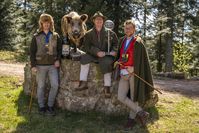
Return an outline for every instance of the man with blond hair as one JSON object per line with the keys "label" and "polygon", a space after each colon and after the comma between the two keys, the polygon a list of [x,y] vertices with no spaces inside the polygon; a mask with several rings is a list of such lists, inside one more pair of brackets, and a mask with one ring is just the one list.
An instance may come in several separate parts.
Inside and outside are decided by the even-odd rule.
{"label": "man with blond hair", "polygon": [[[124,24],[124,30],[125,36],[121,38],[120,42],[120,46],[118,51],[117,60],[116,64],[120,64],[120,77],[118,89],[118,100],[125,105],[131,110],[129,115],[127,124],[124,126],[125,130],[129,130],[130,129],[136,124],[136,120],[142,124],[144,127],[145,125],[147,120],[149,116],[149,113],[143,110],[143,108],[142,108],[146,102],[150,97],[150,93],[154,90],[152,88],[139,79],[138,77],[134,76],[134,73],[144,80],[153,85],[153,83],[150,66],[149,65],[149,61],[146,49],[140,37],[136,37],[135,34],[135,24],[133,20],[127,20]],[[130,97],[127,96],[130,88]]]}
{"label": "man with blond hair", "polygon": [[[58,34],[55,32],[54,27],[54,22],[52,16],[48,14],[41,14],[40,18],[39,19],[39,28],[37,32],[33,36],[30,48],[30,52],[31,70],[33,74],[36,74],[37,88],[37,95],[39,107],[39,113],[42,114],[55,115],[54,106],[54,104],[58,89],[58,69],[60,65],[61,51],[61,42]],[[47,77],[49,78],[50,83],[51,87],[49,93],[47,105],[46,107],[45,102],[44,100],[45,98],[44,94],[45,90],[45,85]]]}

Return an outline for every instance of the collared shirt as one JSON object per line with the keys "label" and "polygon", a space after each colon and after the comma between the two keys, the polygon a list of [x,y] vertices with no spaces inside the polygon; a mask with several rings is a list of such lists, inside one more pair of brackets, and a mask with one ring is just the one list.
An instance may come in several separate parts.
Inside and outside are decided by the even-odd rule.
{"label": "collared shirt", "polygon": [[45,43],[49,43],[50,35],[53,33],[50,31],[46,34],[44,31],[43,33],[45,36]]}
{"label": "collared shirt", "polygon": [[[130,44],[130,41],[135,37],[133,36],[130,37],[132,38],[126,39],[125,44],[124,50],[128,50],[127,49]],[[128,69],[121,69],[120,71],[120,75],[128,75],[130,73],[126,70]]]}
{"label": "collared shirt", "polygon": [[96,29],[95,29],[98,41],[99,42],[100,42],[100,38],[101,30],[99,31]]}
{"label": "collared shirt", "polygon": [[127,50],[128,46],[129,46],[131,41],[134,37],[135,36],[132,36],[128,39],[126,39],[125,44],[124,50]]}

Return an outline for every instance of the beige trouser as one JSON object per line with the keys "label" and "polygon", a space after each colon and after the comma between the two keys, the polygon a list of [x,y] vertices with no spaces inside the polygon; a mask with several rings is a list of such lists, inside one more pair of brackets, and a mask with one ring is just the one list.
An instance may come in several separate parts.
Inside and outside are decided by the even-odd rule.
{"label": "beige trouser", "polygon": [[[118,100],[122,102],[124,104],[131,109],[129,116],[129,118],[134,119],[136,116],[137,112],[141,111],[142,109],[138,104],[138,102],[134,102],[133,100],[134,92],[134,76],[124,75],[126,76],[121,76],[119,83],[118,92]],[[127,97],[127,96],[129,89],[130,87],[130,90],[131,98]]]}

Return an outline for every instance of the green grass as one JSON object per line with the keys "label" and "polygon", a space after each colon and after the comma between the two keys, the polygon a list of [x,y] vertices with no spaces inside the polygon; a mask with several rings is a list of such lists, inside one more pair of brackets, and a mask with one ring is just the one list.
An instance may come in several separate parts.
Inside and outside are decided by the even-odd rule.
{"label": "green grass", "polygon": [[7,63],[11,62],[9,63],[22,62],[20,63],[27,62],[28,61],[28,57],[27,54],[23,53],[18,53],[20,52],[16,53],[18,52],[8,51],[1,51],[0,49],[0,61],[9,62]]}
{"label": "green grass", "polygon": [[[32,133],[100,133],[109,132],[118,133],[122,132],[122,126],[126,121],[127,116],[106,115],[102,113],[94,112],[78,113],[65,111],[61,110],[57,110],[57,115],[54,117],[44,116],[40,116],[37,112],[37,104],[36,99],[33,103],[33,106],[31,115],[28,115],[27,110],[28,109],[29,97],[24,94],[22,88],[23,87],[18,85],[19,79],[13,77],[9,77],[1,76],[0,79],[0,132]],[[146,132],[157,133],[155,132],[162,133],[198,133],[199,131],[199,101],[191,99],[181,95],[176,94],[166,95],[161,96],[159,102],[156,107],[151,108],[148,110],[152,116],[146,129],[142,128],[138,125],[130,132],[135,133],[148,133]]]}
{"label": "green grass", "polygon": [[150,131],[155,132],[162,132],[160,131],[167,132],[172,132],[177,133],[175,132],[184,133],[198,133],[199,131],[199,101],[197,100],[193,100],[186,97],[179,95],[175,96],[171,95],[174,97],[171,97],[161,98],[161,101],[158,103],[157,108],[159,112],[159,117],[160,119],[154,123],[149,125],[148,128],[149,126]]}

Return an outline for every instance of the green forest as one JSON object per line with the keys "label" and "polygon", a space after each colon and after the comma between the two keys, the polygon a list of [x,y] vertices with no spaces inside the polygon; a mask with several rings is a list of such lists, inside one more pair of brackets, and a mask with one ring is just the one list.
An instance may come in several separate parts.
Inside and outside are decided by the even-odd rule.
{"label": "green forest", "polygon": [[38,18],[43,13],[49,13],[54,17],[56,31],[61,35],[61,18],[63,16],[71,11],[75,11],[81,14],[88,14],[89,18],[87,22],[88,30],[93,26],[90,18],[96,11],[101,11],[108,19],[112,20],[115,24],[114,30],[120,38],[123,34],[123,24],[125,20],[131,18],[136,21],[137,26],[137,30],[136,34],[139,34],[144,41],[148,51],[153,72],[184,72],[189,74],[192,76],[197,75],[199,67],[199,0],[96,0],[98,1],[90,0],[44,0],[46,1],[38,0],[0,0],[0,17],[1,15],[0,24],[0,50],[7,50],[22,53],[26,58],[29,52],[29,47],[31,39],[38,27]]}

